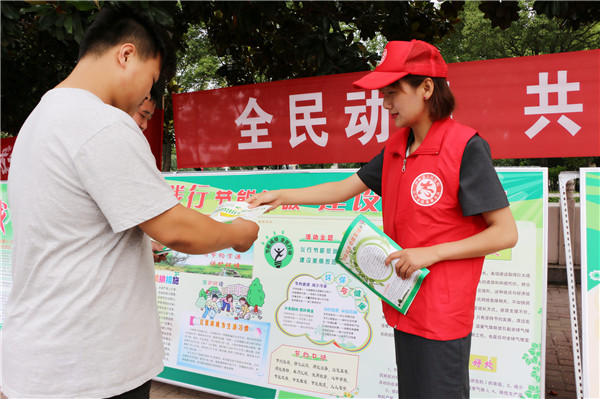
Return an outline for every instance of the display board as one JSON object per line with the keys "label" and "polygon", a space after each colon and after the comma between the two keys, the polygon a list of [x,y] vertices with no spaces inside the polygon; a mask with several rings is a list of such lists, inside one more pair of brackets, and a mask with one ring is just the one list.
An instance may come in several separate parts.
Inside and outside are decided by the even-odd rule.
{"label": "display board", "polygon": [[600,168],[581,168],[580,173],[581,249],[581,279],[582,321],[583,331],[582,338],[583,378],[584,398],[595,398],[600,397],[600,381],[598,377],[600,373]]}
{"label": "display board", "polygon": [[530,398],[544,397],[545,354],[547,283],[547,168],[497,168],[498,174],[509,199],[511,210],[517,223],[519,239],[515,247],[487,256],[477,294],[470,364],[471,398],[525,397]]}
{"label": "display board", "polygon": [[[398,397],[393,346],[393,330],[385,324],[379,299],[335,262],[336,251],[347,226],[360,213],[378,226],[382,225],[380,196],[368,191],[344,203],[321,206],[283,206],[259,218],[259,238],[249,252],[240,253],[230,250],[195,256],[174,252],[156,268],[157,295],[166,352],[165,369],[157,379],[187,387],[230,395],[259,398],[333,397],[392,398]],[[546,272],[547,173],[545,169],[502,168],[498,171],[516,219],[520,239],[515,248],[487,256],[478,293],[470,363],[472,397],[543,397]],[[255,192],[284,188],[302,187],[345,178],[354,170],[328,171],[239,172],[165,175],[183,205],[208,214],[222,202],[243,200]]]}
{"label": "display board", "polygon": [[12,284],[11,264],[12,254],[13,232],[9,207],[7,197],[7,183],[0,181],[0,330],[4,322],[4,315],[6,303]]}

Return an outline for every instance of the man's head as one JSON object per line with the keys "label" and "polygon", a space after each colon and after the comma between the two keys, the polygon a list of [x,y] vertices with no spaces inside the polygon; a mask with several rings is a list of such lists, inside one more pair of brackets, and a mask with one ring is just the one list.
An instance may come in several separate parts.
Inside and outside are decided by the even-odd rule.
{"label": "man's head", "polygon": [[174,76],[176,59],[175,51],[168,35],[161,27],[151,22],[147,17],[124,6],[117,7],[104,7],[95,17],[94,21],[87,30],[80,44],[79,53],[79,59],[89,55],[99,55],[105,52],[110,48],[123,43],[131,43],[135,45],[139,55],[143,59],[161,57],[161,70],[163,77],[170,79]]}
{"label": "man's head", "polygon": [[150,99],[146,98],[139,106],[137,111],[134,115],[133,118],[142,131],[145,131],[148,125],[149,120],[151,119],[154,113],[156,107],[156,103],[154,99],[150,97]]}
{"label": "man's head", "polygon": [[108,57],[111,63],[105,74],[114,80],[114,84],[119,90],[115,90],[109,101],[113,105],[133,115],[144,98],[150,97],[150,89],[154,86],[155,90],[161,93],[164,89],[164,82],[174,76],[176,56],[172,45],[167,33],[144,16],[123,6],[117,7],[105,7],[97,14],[94,21],[87,31],[80,45],[79,62],[86,61],[94,62],[95,60]]}

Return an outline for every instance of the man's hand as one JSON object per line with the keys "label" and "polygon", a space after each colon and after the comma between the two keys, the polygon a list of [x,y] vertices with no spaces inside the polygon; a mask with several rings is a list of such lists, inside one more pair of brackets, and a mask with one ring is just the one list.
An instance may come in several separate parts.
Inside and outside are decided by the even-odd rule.
{"label": "man's hand", "polygon": [[259,226],[255,222],[251,221],[241,218],[236,218],[231,224],[231,226],[236,228],[240,234],[240,238],[239,243],[232,247],[235,251],[240,252],[245,252],[251,248],[254,242],[258,237]]}

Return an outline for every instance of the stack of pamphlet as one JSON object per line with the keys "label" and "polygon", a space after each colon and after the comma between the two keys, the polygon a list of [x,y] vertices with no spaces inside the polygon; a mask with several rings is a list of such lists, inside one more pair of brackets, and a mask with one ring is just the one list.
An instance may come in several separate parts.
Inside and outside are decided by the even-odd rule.
{"label": "stack of pamphlet", "polygon": [[355,218],[346,231],[338,249],[335,261],[342,266],[374,293],[401,313],[406,314],[429,270],[424,268],[414,272],[408,279],[404,280],[396,274],[394,261],[387,265],[383,262],[392,253],[402,249],[372,222],[362,215]]}

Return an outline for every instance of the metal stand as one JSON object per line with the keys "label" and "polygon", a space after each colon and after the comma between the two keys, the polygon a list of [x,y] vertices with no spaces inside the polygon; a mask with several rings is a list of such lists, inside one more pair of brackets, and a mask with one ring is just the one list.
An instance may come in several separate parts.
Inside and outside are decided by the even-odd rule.
{"label": "metal stand", "polygon": [[[567,186],[569,182],[579,178],[579,172],[560,172],[559,177],[560,201],[561,214],[563,229],[567,275],[572,335],[573,358],[574,362],[575,382],[578,399],[583,399],[582,363],[579,336],[578,318],[576,296],[576,288],[574,270],[574,265],[569,217],[569,199],[567,195]],[[569,195],[572,201],[572,187]]]}

